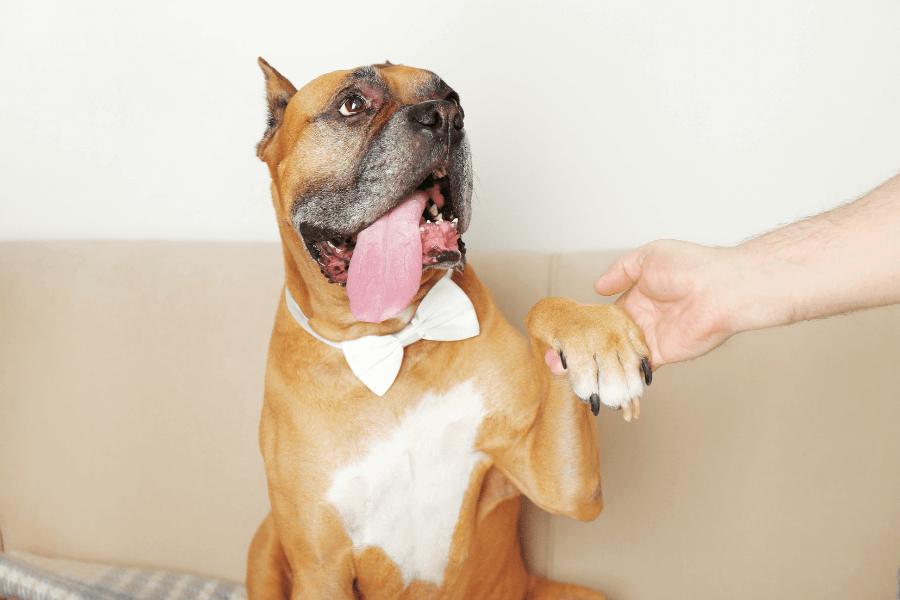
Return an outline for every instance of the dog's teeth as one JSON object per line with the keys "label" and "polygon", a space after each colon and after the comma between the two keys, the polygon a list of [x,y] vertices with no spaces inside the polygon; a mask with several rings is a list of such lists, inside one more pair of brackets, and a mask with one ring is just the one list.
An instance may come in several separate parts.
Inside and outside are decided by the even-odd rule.
{"label": "dog's teeth", "polygon": [[443,221],[443,219],[442,215],[438,214],[436,217],[435,222],[438,223],[444,222]]}
{"label": "dog's teeth", "polygon": [[446,172],[442,169],[438,168],[440,169],[435,169],[432,174],[435,179],[439,179],[444,177],[446,176]]}
{"label": "dog's teeth", "polygon": [[420,227],[420,232],[424,232],[425,230],[425,228],[424,227]]}
{"label": "dog's teeth", "polygon": [[428,208],[428,212],[434,217],[438,216],[438,208],[433,204]]}
{"label": "dog's teeth", "polygon": [[452,221],[452,225],[453,223],[454,225],[458,223],[458,218],[454,218]]}

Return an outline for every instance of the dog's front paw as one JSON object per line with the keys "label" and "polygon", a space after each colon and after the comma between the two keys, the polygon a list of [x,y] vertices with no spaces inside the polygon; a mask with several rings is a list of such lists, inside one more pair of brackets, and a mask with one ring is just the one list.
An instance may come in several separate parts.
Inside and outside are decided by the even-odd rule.
{"label": "dog's front paw", "polygon": [[621,409],[626,421],[639,417],[644,381],[648,386],[653,378],[648,358],[649,353],[640,330],[620,307],[613,305],[585,305],[563,298],[548,298],[535,305],[528,314],[526,324],[531,336],[548,346],[544,359],[554,372],[567,377],[575,394],[584,402],[590,404],[593,414],[598,415],[600,403],[614,409]]}

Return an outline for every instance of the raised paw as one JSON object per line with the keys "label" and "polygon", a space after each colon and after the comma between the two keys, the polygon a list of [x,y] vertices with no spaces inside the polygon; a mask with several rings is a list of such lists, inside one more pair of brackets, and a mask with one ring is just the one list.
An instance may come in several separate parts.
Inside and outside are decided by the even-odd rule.
{"label": "raised paw", "polygon": [[528,315],[527,326],[532,336],[549,346],[543,358],[554,374],[567,377],[576,396],[591,407],[593,414],[598,415],[600,403],[610,408],[622,410],[626,421],[640,417],[640,402],[645,382],[648,386],[652,380],[652,373],[648,358],[649,354],[641,332],[622,309],[614,305],[587,305],[560,298],[551,298],[539,302]]}

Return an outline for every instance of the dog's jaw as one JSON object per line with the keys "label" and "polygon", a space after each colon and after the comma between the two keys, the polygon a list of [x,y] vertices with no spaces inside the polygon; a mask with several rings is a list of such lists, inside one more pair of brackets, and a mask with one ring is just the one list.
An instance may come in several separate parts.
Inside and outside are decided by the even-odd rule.
{"label": "dog's jaw", "polygon": [[[449,174],[440,167],[426,177],[413,193],[422,191],[428,198],[418,224],[422,248],[422,268],[460,269],[465,267],[465,245],[461,238],[463,230],[462,222],[454,210],[455,205],[449,192]],[[351,262],[360,230],[347,234],[326,230],[295,219],[295,227],[309,255],[318,265],[322,274],[332,283],[346,285]],[[409,201],[408,196],[400,202]]]}

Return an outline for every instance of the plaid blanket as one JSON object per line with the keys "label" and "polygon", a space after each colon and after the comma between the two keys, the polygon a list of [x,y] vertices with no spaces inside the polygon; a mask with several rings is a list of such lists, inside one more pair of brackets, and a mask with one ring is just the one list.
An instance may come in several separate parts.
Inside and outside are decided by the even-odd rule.
{"label": "plaid blanket", "polygon": [[10,552],[6,554],[0,553],[0,598],[11,598],[19,600],[211,600],[247,600],[246,590],[243,586],[229,582],[174,572],[134,568],[113,567],[104,565],[46,558],[21,552]]}

